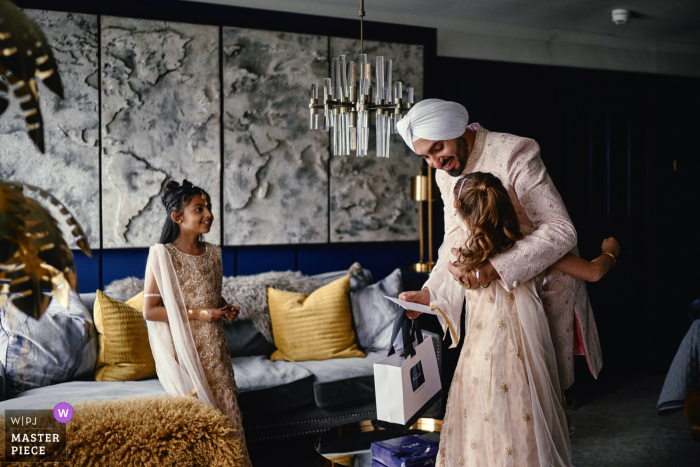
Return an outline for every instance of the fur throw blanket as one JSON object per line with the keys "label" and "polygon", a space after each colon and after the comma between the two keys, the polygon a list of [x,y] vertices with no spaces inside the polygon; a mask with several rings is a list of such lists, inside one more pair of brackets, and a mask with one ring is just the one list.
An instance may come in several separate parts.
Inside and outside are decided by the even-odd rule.
{"label": "fur throw blanket", "polygon": [[[222,295],[227,302],[242,307],[238,319],[246,319],[252,321],[255,326],[265,337],[270,342],[274,342],[270,315],[267,297],[267,286],[280,290],[309,294],[321,287],[323,284],[303,275],[298,271],[275,272],[277,271],[248,276],[227,277],[223,279]],[[224,320],[224,326],[231,325],[230,321]]]}
{"label": "fur throw blanket", "polygon": [[[74,417],[67,425],[67,463],[44,463],[40,465],[71,466],[114,466],[118,465],[169,466],[242,466],[244,441],[225,415],[213,407],[195,398],[167,396],[150,396],[108,400],[79,402],[74,404]],[[5,418],[0,415],[0,431],[4,432]],[[0,459],[4,458],[5,445],[0,442]],[[36,464],[12,463],[5,466],[23,466]]]}

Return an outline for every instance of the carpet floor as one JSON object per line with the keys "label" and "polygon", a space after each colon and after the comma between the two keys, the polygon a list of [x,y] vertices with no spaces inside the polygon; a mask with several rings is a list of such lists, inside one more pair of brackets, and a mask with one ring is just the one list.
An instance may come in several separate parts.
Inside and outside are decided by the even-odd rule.
{"label": "carpet floor", "polygon": [[[596,396],[572,412],[576,428],[572,440],[574,467],[700,467],[700,443],[692,443],[690,432],[692,425],[685,420],[683,411],[663,418],[656,414],[656,405],[666,375],[638,376],[595,382]],[[319,465],[313,447],[314,436],[274,442],[249,444],[249,448],[252,462],[255,467],[289,466],[303,467]]]}
{"label": "carpet floor", "polygon": [[690,433],[692,425],[686,421],[683,412],[663,417],[657,415],[656,404],[666,375],[638,376],[608,382],[598,397],[572,412],[576,429],[572,438],[573,462],[576,467],[700,467],[700,443],[692,442]]}

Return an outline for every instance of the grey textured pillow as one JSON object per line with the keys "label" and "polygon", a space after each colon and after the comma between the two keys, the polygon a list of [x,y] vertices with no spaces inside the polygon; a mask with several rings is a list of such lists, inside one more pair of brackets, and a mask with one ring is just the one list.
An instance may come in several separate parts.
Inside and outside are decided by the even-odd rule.
{"label": "grey textured pillow", "polygon": [[396,269],[389,275],[377,283],[368,286],[351,293],[352,308],[358,344],[364,351],[380,351],[389,349],[393,323],[400,307],[386,299],[384,295],[396,297],[402,292],[402,279],[400,269]]}
{"label": "grey textured pillow", "polygon": [[57,301],[52,300],[41,318],[36,320],[16,309],[10,300],[0,311],[0,331],[6,339],[1,339],[5,349],[0,349],[0,360],[5,368],[6,378],[6,391],[9,399],[26,390],[72,380],[93,373],[97,356],[97,344],[96,331],[91,317],[77,293],[71,290],[69,309],[65,309]]}

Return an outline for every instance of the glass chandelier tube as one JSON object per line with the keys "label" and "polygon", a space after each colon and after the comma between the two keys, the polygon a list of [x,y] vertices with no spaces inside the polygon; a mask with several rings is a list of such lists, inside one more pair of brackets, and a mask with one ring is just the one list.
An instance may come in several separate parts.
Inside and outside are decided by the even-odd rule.
{"label": "glass chandelier tube", "polygon": [[319,129],[318,110],[323,109],[323,130],[331,130],[333,154],[337,156],[350,155],[351,152],[360,157],[367,156],[369,149],[369,120],[375,111],[374,121],[376,133],[376,157],[389,157],[391,144],[391,135],[397,133],[396,123],[401,120],[414,101],[414,89],[407,86],[405,104],[403,99],[404,87],[401,81],[393,82],[393,61],[380,56],[376,56],[375,79],[372,83],[372,68],[365,54],[360,54],[357,62],[347,61],[345,54],[332,59],[330,78],[325,78],[323,85],[323,100],[319,100],[319,91],[316,84],[311,85],[309,129]]}

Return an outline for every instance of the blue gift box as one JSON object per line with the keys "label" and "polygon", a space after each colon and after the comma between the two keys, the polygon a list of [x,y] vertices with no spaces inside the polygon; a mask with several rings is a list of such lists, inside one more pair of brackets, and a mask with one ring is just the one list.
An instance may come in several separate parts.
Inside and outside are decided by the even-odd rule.
{"label": "blue gift box", "polygon": [[438,450],[439,443],[427,439],[418,435],[410,435],[402,437],[378,442],[371,443],[371,451],[372,459],[388,467],[403,467],[434,466]]}

